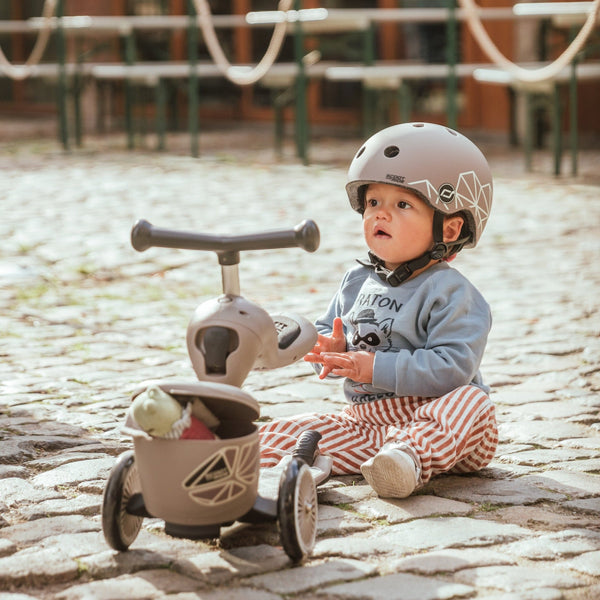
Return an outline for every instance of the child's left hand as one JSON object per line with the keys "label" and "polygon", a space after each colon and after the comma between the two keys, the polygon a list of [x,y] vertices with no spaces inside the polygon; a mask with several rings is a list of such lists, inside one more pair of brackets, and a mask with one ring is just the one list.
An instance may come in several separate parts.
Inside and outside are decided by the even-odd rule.
{"label": "child's left hand", "polygon": [[371,352],[362,351],[340,352],[324,352],[319,355],[319,362],[323,364],[324,370],[333,375],[349,378],[358,383],[372,383],[373,373],[373,367],[375,354]]}

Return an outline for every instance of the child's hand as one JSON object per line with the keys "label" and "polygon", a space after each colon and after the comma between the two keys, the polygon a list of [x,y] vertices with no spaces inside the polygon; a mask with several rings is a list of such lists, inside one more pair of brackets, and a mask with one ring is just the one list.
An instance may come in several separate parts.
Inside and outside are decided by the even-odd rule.
{"label": "child's hand", "polygon": [[347,377],[358,383],[372,383],[373,375],[373,367],[375,354],[371,352],[360,351],[338,353],[334,352],[320,353],[320,362],[324,365],[320,378],[324,378],[323,372],[334,375],[343,377]]}
{"label": "child's hand", "polygon": [[[347,345],[343,329],[343,323],[341,318],[336,317],[333,322],[333,327],[331,335],[327,336],[319,334],[317,343],[309,353],[304,357],[304,361],[322,364],[321,356],[323,352],[328,352],[343,353],[346,349]],[[319,376],[322,379],[329,374],[329,370],[324,368]]]}

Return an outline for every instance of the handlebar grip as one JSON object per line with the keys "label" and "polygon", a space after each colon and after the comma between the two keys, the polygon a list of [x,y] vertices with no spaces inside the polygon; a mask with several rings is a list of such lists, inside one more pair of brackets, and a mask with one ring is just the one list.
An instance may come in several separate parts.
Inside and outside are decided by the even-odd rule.
{"label": "handlebar grip", "polygon": [[237,252],[244,250],[256,250],[295,247],[299,247],[309,252],[313,252],[319,247],[320,235],[318,227],[313,220],[305,220],[291,230],[285,230],[269,231],[260,233],[234,236],[220,236],[156,228],[148,221],[141,219],[133,227],[131,233],[131,242],[134,249],[141,252],[153,246],[186,249],[214,251],[218,253]]}

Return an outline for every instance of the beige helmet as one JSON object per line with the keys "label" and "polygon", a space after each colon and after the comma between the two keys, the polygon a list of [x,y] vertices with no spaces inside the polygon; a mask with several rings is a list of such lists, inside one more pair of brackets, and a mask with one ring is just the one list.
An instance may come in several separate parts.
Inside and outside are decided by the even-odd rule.
{"label": "beige helmet", "polygon": [[370,183],[387,183],[400,186],[416,193],[438,213],[446,215],[462,212],[466,217],[469,236],[453,251],[476,246],[487,222],[491,210],[493,188],[491,171],[483,154],[469,139],[448,127],[429,123],[404,123],[381,130],[366,141],[355,156],[349,168],[346,188],[352,208],[362,214],[364,187]]}

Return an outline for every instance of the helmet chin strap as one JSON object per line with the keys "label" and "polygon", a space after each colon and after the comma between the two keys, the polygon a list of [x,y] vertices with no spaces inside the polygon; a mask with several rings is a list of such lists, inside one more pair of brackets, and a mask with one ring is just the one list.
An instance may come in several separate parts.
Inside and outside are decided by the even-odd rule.
{"label": "helmet chin strap", "polygon": [[443,235],[444,215],[435,210],[433,220],[433,247],[420,256],[415,258],[400,265],[392,271],[386,267],[381,259],[371,252],[368,253],[370,259],[370,263],[359,262],[368,266],[372,266],[381,279],[393,287],[396,287],[411,277],[417,271],[428,265],[432,261],[439,261],[454,253],[458,252],[462,247],[470,238],[468,237],[457,240],[449,245],[443,241]]}

